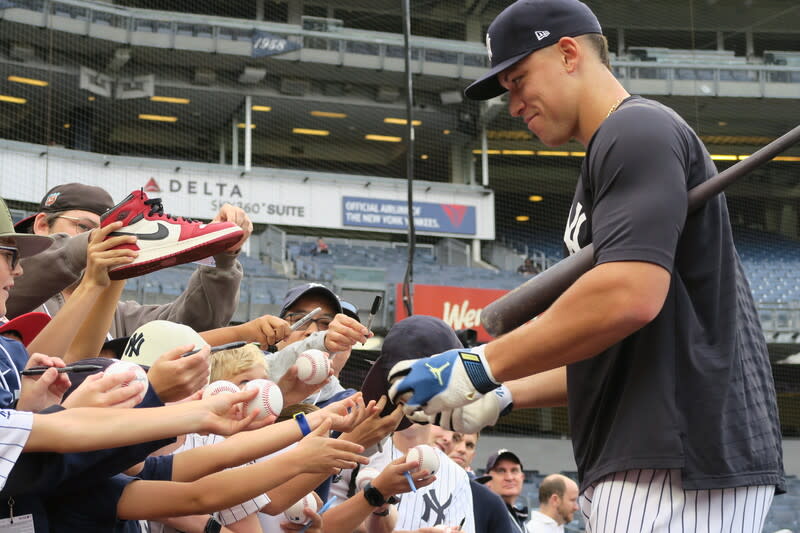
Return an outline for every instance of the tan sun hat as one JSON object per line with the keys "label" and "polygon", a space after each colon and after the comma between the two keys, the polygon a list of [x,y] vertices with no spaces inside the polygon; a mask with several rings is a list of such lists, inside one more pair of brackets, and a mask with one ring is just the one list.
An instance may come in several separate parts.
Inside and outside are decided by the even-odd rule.
{"label": "tan sun hat", "polygon": [[0,238],[13,238],[15,242],[15,246],[19,251],[19,256],[23,258],[32,256],[45,250],[52,245],[53,241],[50,237],[16,232],[14,226],[12,218],[4,200],[0,198]]}

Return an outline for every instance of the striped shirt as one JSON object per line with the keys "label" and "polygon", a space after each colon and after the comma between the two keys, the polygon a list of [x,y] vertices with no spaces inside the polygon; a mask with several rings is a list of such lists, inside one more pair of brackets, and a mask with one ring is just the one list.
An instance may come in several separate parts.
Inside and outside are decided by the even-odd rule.
{"label": "striped shirt", "polygon": [[5,486],[6,480],[28,440],[33,424],[33,413],[6,409],[0,409],[0,491]]}

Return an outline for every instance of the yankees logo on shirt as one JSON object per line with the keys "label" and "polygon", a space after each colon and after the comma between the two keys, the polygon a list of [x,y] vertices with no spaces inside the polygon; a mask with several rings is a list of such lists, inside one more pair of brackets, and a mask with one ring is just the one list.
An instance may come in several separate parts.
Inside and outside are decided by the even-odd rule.
{"label": "yankees logo on shirt", "polygon": [[[472,493],[467,472],[436,448],[440,463],[439,471],[436,472],[436,481],[429,486],[401,495],[399,504],[397,504],[398,518],[395,528],[399,530],[412,530],[439,525],[456,526],[464,521],[461,532],[475,533]],[[391,444],[388,454],[384,454],[386,463],[372,466],[381,469],[390,462],[405,455]]]}

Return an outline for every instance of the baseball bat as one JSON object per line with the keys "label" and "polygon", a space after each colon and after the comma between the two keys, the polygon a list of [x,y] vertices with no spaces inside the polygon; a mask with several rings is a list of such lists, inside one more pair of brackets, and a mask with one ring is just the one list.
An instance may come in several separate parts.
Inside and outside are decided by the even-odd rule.
{"label": "baseball bat", "polygon": [[[481,313],[481,323],[488,333],[495,337],[513,330],[543,312],[582,275],[594,266],[593,244],[589,244],[576,253],[562,260],[485,307]],[[763,147],[748,157],[738,162],[722,172],[691,189],[688,193],[688,211],[693,212],[709,199],[743,176],[749,173],[800,141],[800,125],[796,127]]]}

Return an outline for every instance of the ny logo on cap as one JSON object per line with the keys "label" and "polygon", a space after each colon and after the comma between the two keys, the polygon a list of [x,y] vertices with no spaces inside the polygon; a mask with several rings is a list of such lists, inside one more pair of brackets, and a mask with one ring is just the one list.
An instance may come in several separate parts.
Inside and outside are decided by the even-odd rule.
{"label": "ny logo on cap", "polygon": [[486,44],[489,61],[491,62],[492,58],[492,52],[491,48],[490,37],[488,33],[486,35]]}
{"label": "ny logo on cap", "polygon": [[538,41],[539,40],[540,41],[550,35],[550,31],[535,31],[535,35]]}

